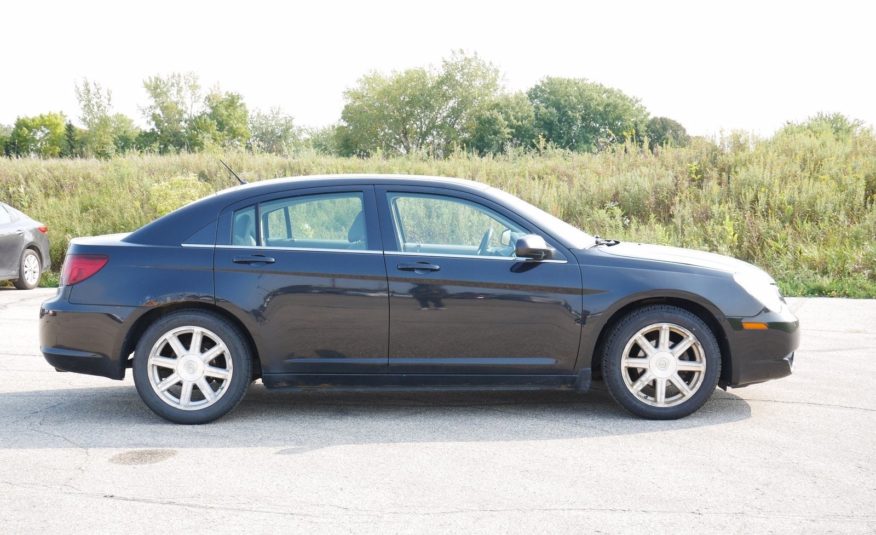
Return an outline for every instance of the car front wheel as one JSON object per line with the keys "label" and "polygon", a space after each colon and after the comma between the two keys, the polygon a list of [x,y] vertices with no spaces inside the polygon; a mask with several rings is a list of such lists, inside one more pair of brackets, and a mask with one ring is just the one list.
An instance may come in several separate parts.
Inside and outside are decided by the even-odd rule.
{"label": "car front wheel", "polygon": [[251,355],[239,329],[220,316],[204,311],[185,311],[173,313],[161,319],[148,328],[140,340],[135,351],[133,370],[136,387],[145,404],[160,416],[175,423],[188,424],[200,424],[212,421],[228,413],[240,402],[250,382],[251,373]]}
{"label": "car front wheel", "polygon": [[633,414],[650,419],[676,419],[689,415],[701,407],[713,393],[720,375],[721,357],[719,345],[708,325],[698,316],[684,309],[664,304],[645,307],[632,312],[615,325],[608,338],[602,358],[602,371],[609,392],[616,401]]}

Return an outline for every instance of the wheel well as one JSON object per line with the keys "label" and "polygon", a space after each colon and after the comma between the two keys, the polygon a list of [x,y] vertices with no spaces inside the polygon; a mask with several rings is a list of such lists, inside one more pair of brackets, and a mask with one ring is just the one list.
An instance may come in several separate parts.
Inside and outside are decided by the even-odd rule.
{"label": "wheel well", "polygon": [[131,367],[132,355],[141,336],[154,322],[171,313],[185,310],[206,311],[216,314],[229,321],[237,327],[244,336],[244,341],[248,346],[253,357],[253,378],[261,377],[261,366],[260,359],[256,345],[250,333],[238,318],[222,308],[205,303],[187,302],[185,303],[175,303],[151,310],[139,318],[137,320],[128,332],[122,347],[121,354],[125,360],[125,367]]}
{"label": "wheel well", "polygon": [[716,318],[708,309],[692,301],[680,298],[664,297],[644,299],[630,303],[613,313],[601,330],[595,347],[591,366],[595,376],[599,377],[601,373],[601,364],[603,347],[615,325],[630,312],[649,305],[660,304],[675,306],[691,312],[704,321],[711,330],[718,342],[721,353],[721,383],[728,381],[731,376],[731,367],[732,363],[729,346],[725,332]]}

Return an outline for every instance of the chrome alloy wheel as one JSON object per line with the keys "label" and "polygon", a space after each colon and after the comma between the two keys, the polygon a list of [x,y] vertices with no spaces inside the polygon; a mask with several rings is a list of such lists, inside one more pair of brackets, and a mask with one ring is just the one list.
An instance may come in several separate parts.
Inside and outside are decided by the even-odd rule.
{"label": "chrome alloy wheel", "polygon": [[150,351],[147,363],[149,381],[154,391],[164,402],[173,407],[184,410],[199,410],[213,405],[227,392],[233,373],[232,359],[227,346],[215,333],[201,327],[191,326],[184,326],[170,330],[157,340]]}
{"label": "chrome alloy wheel", "polygon": [[672,407],[682,403],[694,395],[702,385],[705,376],[706,366],[705,352],[700,342],[690,331],[679,325],[671,323],[654,323],[639,330],[627,343],[622,354],[621,369],[623,380],[628,390],[641,401],[654,407]]}
{"label": "chrome alloy wheel", "polygon": [[27,254],[24,259],[23,264],[23,277],[26,283],[30,286],[36,285],[40,275],[40,266],[39,261],[35,254]]}

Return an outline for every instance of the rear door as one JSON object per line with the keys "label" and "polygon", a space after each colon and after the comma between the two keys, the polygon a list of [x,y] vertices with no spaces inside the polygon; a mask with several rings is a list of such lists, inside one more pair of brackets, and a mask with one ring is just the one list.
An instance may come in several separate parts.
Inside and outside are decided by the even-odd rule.
{"label": "rear door", "polygon": [[238,203],[226,210],[220,220],[215,257],[215,283],[217,304],[231,308],[246,318],[259,349],[264,374],[303,373],[385,373],[387,363],[388,317],[388,290],[372,185],[343,187],[311,188],[266,196]]}
{"label": "rear door", "polygon": [[[572,374],[579,346],[582,299],[580,271],[571,253],[538,229],[496,203],[465,192],[440,188],[405,186],[377,187],[390,292],[390,372],[404,373],[479,374]],[[559,252],[556,260],[532,261],[514,258],[514,245],[518,236],[530,233],[542,234]]]}
{"label": "rear door", "polygon": [[18,223],[13,221],[13,215],[6,209],[4,204],[0,203],[0,280],[13,278],[17,278],[19,274],[19,266],[23,237],[23,233]]}

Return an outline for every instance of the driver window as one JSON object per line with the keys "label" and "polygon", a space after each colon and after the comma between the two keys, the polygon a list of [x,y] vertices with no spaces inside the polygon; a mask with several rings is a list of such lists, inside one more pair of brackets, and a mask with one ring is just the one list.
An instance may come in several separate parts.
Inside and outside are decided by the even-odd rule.
{"label": "driver window", "polygon": [[392,212],[396,234],[401,251],[419,253],[513,257],[517,238],[527,233],[524,229],[491,210],[472,202],[452,197],[437,195],[402,193],[388,193],[388,199]]}

